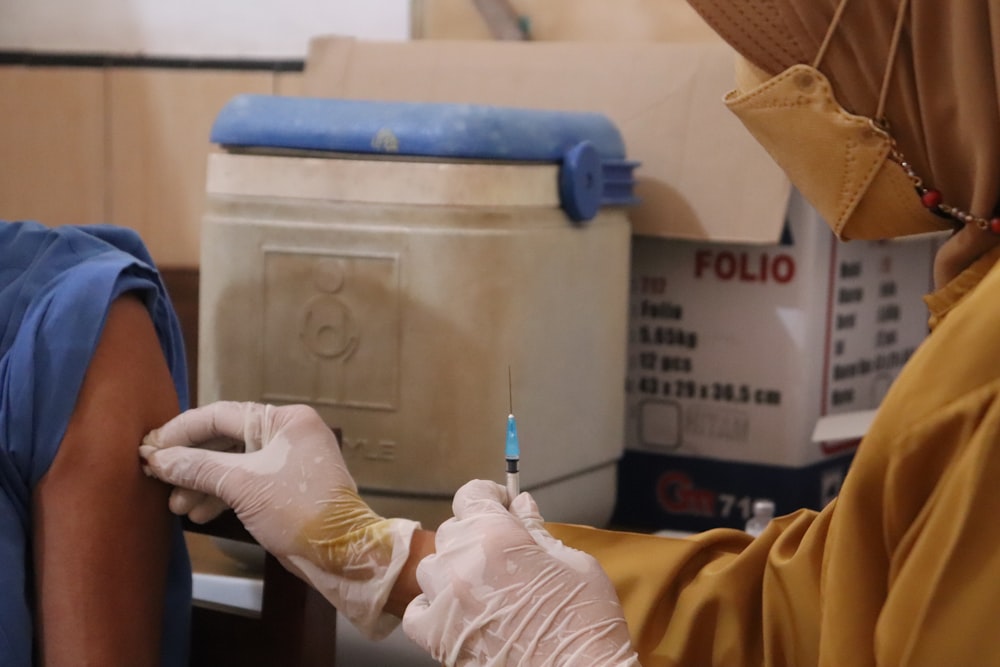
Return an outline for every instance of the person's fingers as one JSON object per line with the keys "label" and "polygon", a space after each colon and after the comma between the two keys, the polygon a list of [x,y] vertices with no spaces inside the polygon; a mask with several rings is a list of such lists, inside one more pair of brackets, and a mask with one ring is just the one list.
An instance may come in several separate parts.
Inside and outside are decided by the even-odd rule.
{"label": "person's fingers", "polygon": [[190,447],[171,447],[163,449],[143,448],[139,449],[145,459],[148,470],[156,478],[175,486],[182,487],[213,496],[232,507],[234,499],[230,494],[238,491],[242,483],[234,473],[239,471],[239,461],[247,455],[220,452]]}
{"label": "person's fingers", "polygon": [[229,507],[225,502],[214,496],[198,491],[181,487],[175,487],[170,494],[168,505],[171,512],[177,515],[186,515],[197,524],[205,523],[217,517]]}
{"label": "person's fingers", "polygon": [[218,517],[223,512],[230,508],[222,499],[214,496],[206,495],[203,500],[187,512],[188,517],[195,523],[202,524],[206,523]]}
{"label": "person's fingers", "polygon": [[[452,548],[453,543],[454,544],[463,542],[469,533],[465,523],[457,518],[453,517],[441,523],[436,530],[434,537],[436,551],[442,551]],[[422,565],[427,559],[425,558],[418,566]],[[432,558],[432,555],[426,558]]]}
{"label": "person's fingers", "polygon": [[477,514],[502,512],[507,513],[506,505],[508,501],[506,489],[502,486],[491,481],[483,480],[472,480],[461,487],[455,494],[452,506],[455,518],[461,519]]}
{"label": "person's fingers", "polygon": [[541,547],[548,553],[566,564],[580,571],[586,571],[594,566],[595,562],[585,553],[569,547],[549,533],[544,524],[544,520],[533,497],[527,492],[523,492],[512,501],[510,507],[510,513],[519,519],[536,544]]}
{"label": "person's fingers", "polygon": [[[447,619],[442,623],[440,617],[440,610],[432,609],[432,603],[428,596],[422,593],[414,598],[407,606],[404,612],[401,624],[404,634],[419,647],[434,657],[440,649],[441,639],[441,627],[449,624]],[[452,661],[444,664],[454,664]]]}
{"label": "person's fingers", "polygon": [[412,620],[417,620],[421,615],[427,611],[430,605],[429,599],[426,594],[421,593],[411,600],[404,612],[404,625],[408,616]]}
{"label": "person's fingers", "polygon": [[420,589],[425,595],[435,596],[439,593],[439,588],[438,583],[440,579],[438,572],[440,568],[439,563],[439,557],[435,554],[430,554],[422,559],[418,564],[415,570],[414,576]]}
{"label": "person's fingers", "polygon": [[533,530],[543,528],[544,520],[540,513],[537,504],[529,492],[522,492],[511,501],[509,508],[510,513],[519,519],[528,530]]}
{"label": "person's fingers", "polygon": [[180,487],[174,487],[170,495],[168,503],[170,511],[177,515],[186,515],[208,497],[205,493],[191,489]]}
{"label": "person's fingers", "polygon": [[[259,440],[261,425],[268,406],[262,404],[222,401],[188,410],[178,415],[145,436],[143,444],[157,448],[203,446],[221,438],[243,442],[254,442]],[[224,447],[209,447],[219,449]]]}

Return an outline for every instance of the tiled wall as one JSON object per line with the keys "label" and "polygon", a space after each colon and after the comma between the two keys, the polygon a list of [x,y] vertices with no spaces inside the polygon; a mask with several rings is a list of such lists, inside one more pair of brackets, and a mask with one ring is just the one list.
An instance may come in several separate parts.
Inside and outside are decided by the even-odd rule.
{"label": "tiled wall", "polygon": [[158,265],[174,267],[198,267],[199,233],[211,123],[225,102],[238,93],[295,94],[300,90],[302,72],[199,67],[131,65],[126,66],[9,64],[0,66],[0,220],[32,219],[51,225],[107,222],[134,228],[144,237]]}

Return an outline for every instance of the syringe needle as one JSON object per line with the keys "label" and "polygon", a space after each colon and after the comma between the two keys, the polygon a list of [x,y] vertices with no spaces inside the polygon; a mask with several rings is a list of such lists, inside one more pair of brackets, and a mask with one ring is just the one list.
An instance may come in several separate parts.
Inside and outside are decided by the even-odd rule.
{"label": "syringe needle", "polygon": [[506,476],[506,486],[509,503],[519,494],[519,440],[517,432],[516,421],[513,413],[512,400],[512,388],[510,368],[508,366],[509,396],[510,411],[508,417],[507,430],[505,444]]}

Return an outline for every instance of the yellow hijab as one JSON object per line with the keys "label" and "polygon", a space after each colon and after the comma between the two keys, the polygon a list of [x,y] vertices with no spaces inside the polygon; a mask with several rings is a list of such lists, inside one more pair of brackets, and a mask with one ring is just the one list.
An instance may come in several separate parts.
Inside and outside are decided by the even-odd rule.
{"label": "yellow hijab", "polygon": [[[989,217],[1000,200],[1000,75],[996,65],[1000,44],[1000,3],[993,0],[962,0],[955,2],[909,2],[886,98],[885,113],[897,144],[917,173],[956,207]],[[773,76],[797,63],[811,63],[828,31],[840,0],[689,0],[690,4],[731,45],[750,62]],[[875,114],[900,0],[853,0],[847,3],[819,69],[828,77],[839,102],[852,113],[871,116]]]}

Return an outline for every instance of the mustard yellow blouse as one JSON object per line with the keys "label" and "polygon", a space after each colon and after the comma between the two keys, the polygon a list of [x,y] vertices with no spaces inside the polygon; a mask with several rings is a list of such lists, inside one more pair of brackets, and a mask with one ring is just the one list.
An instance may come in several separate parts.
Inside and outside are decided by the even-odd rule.
{"label": "mustard yellow blouse", "polygon": [[643,667],[739,667],[747,665],[845,667],[923,665],[930,667],[1000,665],[1000,301],[999,248],[987,255],[941,290],[927,297],[932,332],[895,381],[858,451],[838,498],[819,512],[803,510],[777,519],[755,540],[738,530],[717,529],[682,540],[551,523],[551,532],[567,544],[594,554],[614,581]]}

